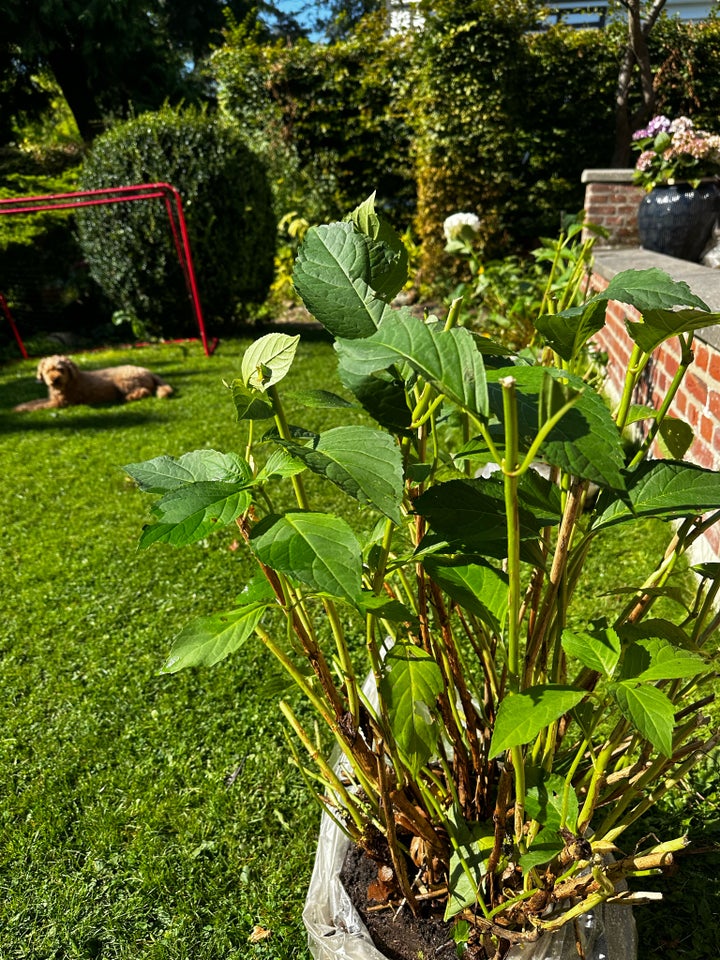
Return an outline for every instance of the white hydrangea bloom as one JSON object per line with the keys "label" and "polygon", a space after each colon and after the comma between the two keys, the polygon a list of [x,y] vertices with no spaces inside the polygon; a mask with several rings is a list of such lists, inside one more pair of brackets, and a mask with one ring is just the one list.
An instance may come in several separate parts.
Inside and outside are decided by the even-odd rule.
{"label": "white hydrangea bloom", "polygon": [[447,240],[450,241],[456,238],[464,226],[469,227],[473,232],[479,233],[481,225],[479,217],[473,213],[463,212],[458,212],[447,217],[443,224],[443,231]]}

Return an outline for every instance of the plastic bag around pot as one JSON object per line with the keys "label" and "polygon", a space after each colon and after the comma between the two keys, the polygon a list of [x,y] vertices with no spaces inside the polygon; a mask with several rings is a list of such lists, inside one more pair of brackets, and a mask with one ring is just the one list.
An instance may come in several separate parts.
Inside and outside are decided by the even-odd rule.
{"label": "plastic bag around pot", "polygon": [[[317,851],[303,914],[311,955],[317,960],[386,960],[386,956],[375,947],[363,922],[340,881],[340,874],[350,841],[328,815],[322,815]],[[620,904],[602,906],[580,918],[575,925],[571,921],[554,934],[541,936],[536,943],[516,945],[506,956],[506,960],[578,960],[576,934],[580,939],[586,960],[637,960],[637,937],[632,907]],[[454,951],[446,955],[453,960]]]}

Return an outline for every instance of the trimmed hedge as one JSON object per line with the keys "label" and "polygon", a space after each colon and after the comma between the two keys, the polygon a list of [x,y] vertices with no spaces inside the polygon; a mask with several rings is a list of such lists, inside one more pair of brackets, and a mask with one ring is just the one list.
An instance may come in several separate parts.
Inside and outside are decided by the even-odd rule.
{"label": "trimmed hedge", "polygon": [[290,46],[280,41],[268,45],[257,32],[242,24],[227,31],[224,45],[213,55],[211,66],[217,84],[220,110],[268,160],[279,216],[294,210],[314,223],[342,216],[376,190],[377,204],[401,230],[409,224],[415,209],[415,190],[411,154],[411,118],[408,107],[413,76],[412,38],[386,36],[384,15],[365,17],[350,38],[328,45],[301,40]]}
{"label": "trimmed hedge", "polygon": [[[270,189],[264,167],[237,130],[201,109],[176,110],[168,107],[118,124],[96,140],[82,170],[81,187],[88,189],[163,181],[175,186],[181,194],[203,311],[212,333],[230,331],[247,304],[263,302],[272,283],[275,229]],[[77,215],[80,241],[92,275],[116,308],[139,318],[155,334],[168,336],[196,331],[184,280],[178,261],[163,200],[156,200],[86,208]]]}

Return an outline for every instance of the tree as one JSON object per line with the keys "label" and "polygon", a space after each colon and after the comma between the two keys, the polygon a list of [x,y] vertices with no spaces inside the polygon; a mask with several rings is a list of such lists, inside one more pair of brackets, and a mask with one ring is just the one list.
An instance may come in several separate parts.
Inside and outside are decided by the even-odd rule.
{"label": "tree", "polygon": [[220,38],[227,10],[238,20],[257,13],[257,0],[173,0],[172,4],[157,0],[116,0],[112,3],[93,3],[88,0],[3,0],[3,46],[14,54],[0,69],[0,84],[9,77],[21,78],[44,66],[52,72],[66,99],[84,139],[90,140],[101,130],[105,117],[156,109],[165,101],[196,100],[201,92],[195,67]]}
{"label": "tree", "polygon": [[[628,33],[619,73],[616,94],[616,139],[612,166],[621,168],[630,165],[632,131],[645,125],[654,113],[655,105],[655,94],[648,42],[649,36],[665,5],[666,0],[652,0],[643,19],[642,14],[644,5],[643,0],[618,0],[627,12]],[[631,114],[629,104],[636,68],[639,74],[642,101],[637,109]]]}

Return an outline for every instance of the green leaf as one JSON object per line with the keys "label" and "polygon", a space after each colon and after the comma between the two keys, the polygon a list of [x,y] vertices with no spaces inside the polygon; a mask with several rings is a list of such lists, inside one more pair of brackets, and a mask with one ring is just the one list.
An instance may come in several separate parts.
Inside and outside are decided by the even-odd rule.
{"label": "green leaf", "polygon": [[230,385],[232,399],[235,406],[238,421],[271,419],[274,415],[274,409],[272,404],[266,397],[259,395],[257,391],[249,388],[239,379],[234,379]]}
{"label": "green leaf", "polygon": [[362,340],[338,340],[336,347],[344,367],[356,376],[366,376],[404,361],[438,390],[461,407],[483,418],[487,417],[488,401],[484,363],[474,337],[467,329],[456,327],[445,331],[439,322],[424,322],[405,310],[398,310],[387,316],[378,331]]}
{"label": "green leaf", "polygon": [[259,472],[257,476],[257,481],[262,482],[267,480],[272,477],[278,477],[285,478],[294,476],[302,472],[307,469],[305,463],[293,457],[286,449],[280,448],[272,452],[265,465]]}
{"label": "green leaf", "polygon": [[621,680],[652,681],[693,678],[706,672],[707,666],[703,658],[692,651],[676,647],[663,638],[643,638],[635,641],[628,645],[624,651]]}
{"label": "green leaf", "polygon": [[356,604],[361,613],[373,615],[377,617],[391,622],[408,623],[415,623],[418,618],[408,607],[400,602],[389,597],[385,594],[376,595],[369,591],[363,591]]}
{"label": "green leaf", "polygon": [[587,692],[562,685],[539,685],[525,689],[520,693],[506,695],[500,704],[491,741],[489,758],[493,758],[513,747],[531,742],[541,730],[574,708],[585,696]]}
{"label": "green leaf", "polygon": [[554,351],[564,360],[571,361],[579,354],[591,337],[601,330],[605,324],[605,318],[607,306],[606,301],[594,299],[580,306],[574,307],[553,315],[544,315],[536,319],[535,326]]}
{"label": "green leaf", "polygon": [[[562,812],[565,787],[565,779],[557,774],[549,774],[538,768],[528,767],[526,775],[526,795],[525,810],[527,815],[545,827],[559,829],[562,825]],[[568,792],[565,826],[571,831],[576,831],[579,806],[577,795],[571,785]]]}
{"label": "green leaf", "polygon": [[444,918],[446,922],[463,910],[475,904],[477,899],[477,892],[463,867],[463,859],[471,875],[479,881],[487,872],[487,864],[494,845],[494,830],[490,825],[482,823],[464,824],[454,829],[456,847],[454,846],[450,861],[448,889],[449,895]]}
{"label": "green leaf", "polygon": [[681,460],[692,445],[694,438],[694,431],[688,423],[673,416],[666,416],[661,423],[659,429],[658,443],[663,456],[669,459]]}
{"label": "green leaf", "polygon": [[[451,543],[463,544],[469,549],[481,550],[491,541],[507,542],[507,522],[502,475],[494,474],[487,478],[452,480],[434,485],[413,502],[416,512],[427,519],[433,531]],[[528,473],[519,479],[518,488],[520,535],[522,539],[534,539],[544,527],[557,525],[561,520],[560,503],[557,488],[536,475]],[[547,497],[544,504],[537,503],[537,491],[543,484],[547,489]]]}
{"label": "green leaf", "polygon": [[439,666],[430,655],[421,648],[410,645],[396,644],[388,653],[384,662],[384,672],[380,684],[380,696],[386,706],[392,732],[400,751],[414,776],[427,763],[436,747],[440,733],[435,717],[437,696],[443,691],[443,679]]}
{"label": "green leaf", "polygon": [[667,696],[656,687],[651,685],[639,686],[623,682],[614,686],[613,693],[622,712],[630,723],[660,752],[668,757],[672,756],[672,735],[674,727],[674,706]]}
{"label": "green leaf", "polygon": [[168,659],[161,672],[166,673],[174,673],[191,666],[211,666],[233,653],[251,637],[263,614],[267,605],[263,603],[252,603],[227,612],[199,618],[187,625],[174,639]]}
{"label": "green leaf", "polygon": [[236,603],[240,606],[246,606],[257,603],[269,603],[275,601],[276,597],[273,589],[264,574],[258,573],[246,584],[237,599]]}
{"label": "green leaf", "polygon": [[385,299],[390,300],[401,290],[408,278],[408,253],[400,237],[393,228],[375,209],[375,192],[370,197],[356,208],[347,218],[371,241],[370,252],[371,271],[368,281],[373,290],[382,295]]}
{"label": "green leaf", "polygon": [[338,373],[341,383],[354,394],[358,401],[374,420],[387,429],[397,433],[406,431],[412,421],[412,413],[408,405],[404,383],[396,377],[384,372],[376,375],[357,375],[346,369],[340,359]]}
{"label": "green leaf", "polygon": [[[550,376],[563,382],[573,391],[580,394],[574,405],[551,431],[541,447],[540,457],[547,463],[573,475],[613,489],[622,489],[624,484],[622,469],[625,461],[622,437],[602,397],[592,389],[587,387],[581,379],[556,369],[537,367],[505,367],[492,372],[492,380],[511,375],[516,380],[518,405],[518,427],[523,447],[528,449],[537,435],[540,419],[540,402],[547,389],[545,379]],[[490,383],[490,400],[493,411],[502,421],[502,399],[500,389],[495,383]]]}
{"label": "green leaf", "polygon": [[643,315],[652,310],[661,309],[671,309],[678,306],[693,307],[708,311],[709,307],[698,297],[692,293],[688,284],[682,281],[675,281],[665,272],[656,267],[643,270],[627,270],[617,274],[610,282],[607,288],[598,296],[605,300],[613,300],[633,306]]}
{"label": "green leaf", "polygon": [[630,337],[646,353],[651,353],[664,342],[674,336],[717,324],[720,320],[720,313],[712,313],[696,310],[661,310],[657,309],[644,313],[642,322],[633,322],[626,320],[625,325]]}
{"label": "green leaf", "polygon": [[292,365],[300,339],[300,335],[291,336],[283,333],[270,333],[253,342],[243,356],[241,364],[241,377],[245,385],[255,390],[266,391],[269,387],[278,383],[286,376]]}
{"label": "green leaf", "polygon": [[540,832],[533,842],[529,850],[520,856],[519,862],[524,875],[533,868],[547,863],[556,857],[564,847],[564,842],[559,834],[552,828],[546,828]]}
{"label": "green leaf", "polygon": [[247,488],[234,483],[224,482],[199,481],[170,491],[150,509],[156,522],[145,527],[139,541],[140,548],[145,548],[156,542],[162,542],[177,546],[184,545],[198,541],[211,532],[232,522],[248,508],[251,502],[251,495]]}
{"label": "green leaf", "polygon": [[292,455],[303,462],[314,472],[325,477],[359,502],[373,506],[397,524],[401,522],[400,506],[403,495],[403,479],[402,458],[399,446],[390,434],[370,427],[360,426],[336,427],[320,435],[316,442],[308,446],[292,443],[284,444]]}
{"label": "green leaf", "polygon": [[460,606],[476,616],[496,633],[501,632],[507,612],[507,600],[508,578],[505,573],[487,564],[451,564],[436,557],[427,557],[422,565],[434,581]]}
{"label": "green leaf", "polygon": [[637,469],[626,475],[626,494],[621,499],[610,495],[600,495],[597,506],[599,515],[592,526],[596,530],[639,517],[659,517],[665,519],[677,519],[720,508],[720,474],[689,463],[670,461],[648,461],[639,465]]}
{"label": "green leaf", "polygon": [[250,543],[259,560],[267,566],[303,583],[320,592],[343,598],[353,602],[358,598],[361,592],[362,563],[361,548],[353,532],[344,520],[327,514],[298,511],[290,511],[283,515],[270,515],[258,523],[251,532]]}
{"label": "green leaf", "polygon": [[566,629],[562,634],[562,647],[568,655],[577,659],[585,666],[610,678],[619,660],[621,651],[621,643],[616,631],[611,628],[606,628],[591,634],[586,632],[576,633]]}
{"label": "green leaf", "polygon": [[648,353],[670,336],[709,325],[720,318],[720,314],[694,311],[672,311],[676,306],[695,307],[702,311],[709,311],[707,305],[692,293],[686,283],[672,280],[667,274],[656,268],[645,270],[627,270],[616,275],[606,289],[582,305],[570,308],[555,315],[545,315],[537,319],[536,327],[556,353],[568,361],[574,359],[594,334],[604,327],[607,301],[613,300],[634,306],[643,316],[643,323],[626,323],[630,336]]}
{"label": "green leaf", "polygon": [[183,455],[178,459],[167,456],[161,456],[144,462],[129,464],[123,468],[136,482],[141,490],[148,493],[165,493],[186,485],[201,481],[227,481],[241,483],[249,482],[252,476],[249,464],[235,453],[226,454],[210,449],[190,452]]}
{"label": "green leaf", "polygon": [[370,241],[351,223],[344,222],[312,227],[307,233],[297,257],[293,278],[295,288],[309,311],[333,336],[349,339],[368,337],[375,331],[384,317],[392,312],[387,303],[376,295],[370,285],[371,270]]}
{"label": "green leaf", "polygon": [[283,396],[292,402],[310,408],[324,409],[353,408],[354,404],[335,393],[321,389],[307,389],[303,390],[285,390]]}

